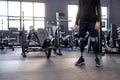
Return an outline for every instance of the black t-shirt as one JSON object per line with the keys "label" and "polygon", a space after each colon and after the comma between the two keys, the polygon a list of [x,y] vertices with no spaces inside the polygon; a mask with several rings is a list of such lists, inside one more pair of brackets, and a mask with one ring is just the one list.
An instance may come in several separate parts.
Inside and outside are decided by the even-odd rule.
{"label": "black t-shirt", "polygon": [[98,21],[99,21],[100,15],[100,0],[79,0],[78,11],[76,19],[76,23],[77,25],[79,20],[82,21],[95,21],[93,22]]}

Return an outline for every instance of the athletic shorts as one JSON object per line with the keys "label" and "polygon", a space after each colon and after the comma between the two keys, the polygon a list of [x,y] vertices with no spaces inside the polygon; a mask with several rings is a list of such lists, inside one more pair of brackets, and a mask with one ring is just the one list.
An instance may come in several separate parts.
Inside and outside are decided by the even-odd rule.
{"label": "athletic shorts", "polygon": [[99,31],[95,30],[95,26],[96,22],[80,22],[79,25],[79,37],[85,37],[86,36],[86,32],[89,32],[89,36],[92,37],[98,37],[98,32]]}

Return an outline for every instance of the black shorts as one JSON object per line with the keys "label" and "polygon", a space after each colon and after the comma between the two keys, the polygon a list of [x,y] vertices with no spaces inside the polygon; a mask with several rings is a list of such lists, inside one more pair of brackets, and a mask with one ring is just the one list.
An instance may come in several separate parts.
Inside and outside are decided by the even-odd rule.
{"label": "black shorts", "polygon": [[96,22],[80,22],[79,25],[79,36],[81,37],[85,37],[86,35],[87,30],[89,32],[89,36],[92,37],[98,37],[98,32],[99,31],[95,30],[95,26]]}

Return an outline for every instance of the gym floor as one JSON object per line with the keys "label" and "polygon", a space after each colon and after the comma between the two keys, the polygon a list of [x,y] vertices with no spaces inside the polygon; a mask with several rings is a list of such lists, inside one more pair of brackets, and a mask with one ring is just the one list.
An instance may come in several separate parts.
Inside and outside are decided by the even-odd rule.
{"label": "gym floor", "polygon": [[77,60],[78,59],[80,54],[79,49],[64,49],[62,50],[63,56],[58,56],[54,54],[52,54],[52,56],[48,61],[46,58],[44,53],[43,52],[29,53],[28,53],[26,58],[23,58],[21,55],[21,49],[19,48],[15,48],[15,52],[10,49],[4,50],[5,51],[0,51],[0,80],[119,80],[120,78],[120,54],[111,54],[99,55],[101,62],[102,67],[97,68],[95,67],[94,54],[85,52],[85,54],[84,52],[86,64],[78,67],[74,65]]}

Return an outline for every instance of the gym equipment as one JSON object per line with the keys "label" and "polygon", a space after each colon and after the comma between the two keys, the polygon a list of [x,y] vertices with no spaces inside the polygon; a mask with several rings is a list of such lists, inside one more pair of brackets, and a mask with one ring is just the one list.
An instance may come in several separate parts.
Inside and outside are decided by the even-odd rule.
{"label": "gym equipment", "polygon": [[114,52],[115,49],[115,52],[120,52],[119,50],[120,48],[119,43],[120,39],[118,37],[117,26],[115,24],[111,24],[111,37],[110,35],[111,39],[110,37],[110,42],[109,46],[112,48],[112,52]]}
{"label": "gym equipment", "polygon": [[[56,19],[57,27],[55,31],[54,44],[54,45],[57,49],[55,51],[54,50],[55,54],[60,55],[62,55],[61,51],[62,47],[62,41],[63,43],[62,38],[61,32],[62,34],[61,29],[61,25],[60,25],[62,21],[62,18],[60,17],[64,17],[64,13],[58,13],[57,11],[56,15]],[[59,51],[57,54],[57,50]]]}
{"label": "gym equipment", "polygon": [[111,31],[103,31],[102,34],[102,44],[103,48],[102,52],[106,53],[104,52],[109,51],[111,51],[111,48],[109,46],[110,41],[109,43],[110,37],[110,35]]}
{"label": "gym equipment", "polygon": [[79,46],[79,42],[78,33],[74,32],[72,28],[71,34],[69,35],[65,35],[67,36],[63,37],[63,44],[65,48],[69,48],[78,47]]}
{"label": "gym equipment", "polygon": [[[62,38],[59,39],[60,41],[60,45],[58,44],[58,26],[55,26],[55,25],[54,21],[47,21],[46,27],[45,28],[48,34],[49,39],[51,39],[51,45],[55,47],[54,50],[54,54],[61,56],[62,56],[61,51],[62,48],[60,47],[63,41],[62,42]],[[56,20],[55,19],[55,21],[56,21]]]}
{"label": "gym equipment", "polygon": [[[61,22],[66,22],[67,21],[68,23],[68,20],[63,19],[60,17],[64,17],[64,13],[58,13],[57,11],[56,16],[56,20],[53,21],[56,21],[56,25],[58,26],[52,26],[54,27],[53,34],[54,35],[52,35],[54,39],[52,41],[53,46],[55,47],[54,52],[56,54],[62,56],[61,50],[63,46],[63,44],[62,33],[65,33],[61,31]],[[50,27],[49,25],[49,29],[50,31]]]}
{"label": "gym equipment", "polygon": [[0,30],[0,35],[1,33],[0,40],[0,49],[3,50],[7,48],[8,47],[12,49],[14,52],[14,48],[13,45],[14,47],[14,42],[15,38],[11,38],[10,35],[11,33],[12,35],[12,32],[8,30],[3,30],[3,18],[2,21],[1,26],[2,24],[1,28],[2,26],[2,30]]}
{"label": "gym equipment", "polygon": [[[22,51],[21,55],[24,57],[28,56],[25,54],[28,52],[43,51],[44,51],[47,57],[47,59],[49,59],[51,55],[51,50],[52,48],[50,46],[50,41],[51,40],[47,39],[47,35],[46,31],[41,28],[36,31],[34,30],[34,26],[31,26],[32,29],[30,31],[28,35],[28,39],[26,36],[26,31],[24,29],[24,11],[23,14],[22,21],[23,19],[22,23],[23,27],[22,25],[20,33],[21,39],[21,43]],[[33,41],[38,43],[33,45],[31,43]]]}
{"label": "gym equipment", "polygon": [[103,37],[105,38],[104,43],[104,48],[106,48],[102,51],[105,53],[119,53],[120,51],[120,38],[118,37],[118,33],[117,28],[115,24],[111,24],[111,28],[110,31],[105,31],[103,35],[105,35]]}
{"label": "gym equipment", "polygon": [[[55,47],[56,45],[56,50],[60,51],[59,50],[59,48],[69,48],[78,47],[79,46],[77,36],[76,37],[77,34],[73,31],[72,30],[70,35],[68,35],[64,36],[62,35],[66,33],[61,31],[61,26],[56,26],[52,23],[55,23],[53,21],[49,22],[51,21],[47,22],[47,26],[46,29],[48,33],[50,39],[51,37],[52,41],[52,42]],[[62,19],[58,19],[58,21],[60,22],[59,25],[61,22],[65,22],[69,20]],[[56,52],[54,53],[59,55],[59,51],[57,54]],[[57,34],[60,33],[60,35]]]}
{"label": "gym equipment", "polygon": [[[75,46],[79,46],[77,45],[78,43],[77,37],[76,39],[74,36],[75,35],[72,30],[72,34],[68,35],[67,35],[63,37],[63,34],[65,34],[63,25],[61,24],[64,22],[68,22],[71,20],[64,19],[65,14],[63,13],[61,13],[57,12],[56,15],[57,27],[55,31],[55,41],[54,39],[55,43],[55,46],[59,47],[57,48],[68,47],[72,47],[73,48]],[[59,49],[59,51],[60,51],[60,50]]]}
{"label": "gym equipment", "polygon": [[[50,39],[47,39],[48,36],[47,35],[46,31],[44,29],[40,28],[36,31],[35,30],[31,30],[28,35],[28,38],[26,39],[26,35],[25,34],[27,33],[25,32],[24,27],[21,33],[21,41],[22,41],[21,46],[22,46],[22,52],[21,54],[23,57],[26,57],[26,54],[27,52],[44,51],[46,55],[48,60],[49,59],[51,55],[51,49],[52,49],[52,47],[50,47],[51,45],[50,45]],[[34,43],[32,44],[32,41],[34,41]],[[34,37],[34,40],[32,39]],[[34,41],[36,39],[36,41]],[[37,42],[36,44],[35,42]]]}
{"label": "gym equipment", "polygon": [[3,37],[4,32],[3,29],[3,18],[2,20],[1,26],[2,28],[1,34],[0,45],[0,49],[3,50],[7,44],[8,43],[4,42]]}

